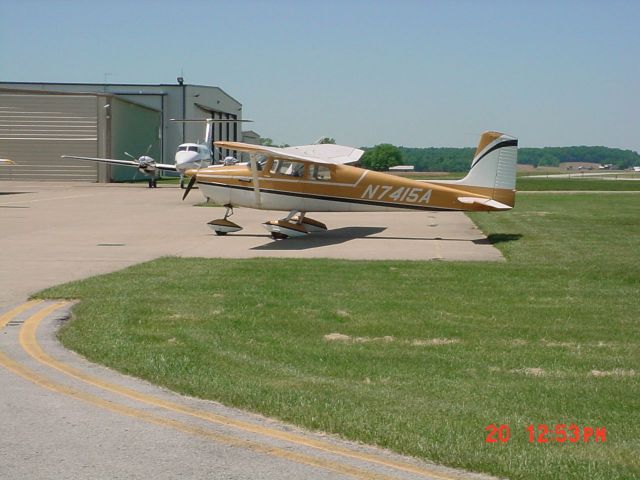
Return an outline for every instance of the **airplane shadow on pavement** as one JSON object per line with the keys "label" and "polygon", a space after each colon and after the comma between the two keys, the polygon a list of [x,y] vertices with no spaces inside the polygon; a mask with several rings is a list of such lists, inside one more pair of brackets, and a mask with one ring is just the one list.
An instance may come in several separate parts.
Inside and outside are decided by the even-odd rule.
{"label": "airplane shadow on pavement", "polygon": [[304,237],[290,238],[283,240],[275,240],[269,239],[269,242],[259,246],[251,248],[252,250],[271,251],[285,251],[302,250],[315,248],[343,243],[355,239],[378,240],[436,241],[470,242],[468,243],[493,245],[498,243],[518,240],[523,235],[517,234],[491,234],[488,238],[476,239],[432,237],[410,237],[388,236],[373,236],[381,233],[385,231],[386,227],[345,227],[322,232],[316,232]]}
{"label": "airplane shadow on pavement", "polygon": [[252,250],[273,250],[280,251],[301,250],[339,244],[358,238],[362,238],[380,233],[387,229],[385,227],[344,227],[321,232],[316,232],[304,237],[290,238],[276,241],[269,239],[269,243],[252,248]]}
{"label": "airplane shadow on pavement", "polygon": [[474,243],[479,244],[483,244],[494,245],[500,243],[504,243],[519,240],[524,235],[520,234],[497,233],[488,235],[485,239],[474,240]]}

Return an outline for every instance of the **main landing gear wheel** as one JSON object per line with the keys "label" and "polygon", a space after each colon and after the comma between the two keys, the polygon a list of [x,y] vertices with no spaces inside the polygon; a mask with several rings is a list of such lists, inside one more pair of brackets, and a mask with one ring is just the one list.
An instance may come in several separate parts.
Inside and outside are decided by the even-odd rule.
{"label": "main landing gear wheel", "polygon": [[209,227],[214,231],[216,235],[221,236],[242,230],[242,227],[227,219],[233,214],[233,205],[225,205],[226,211],[225,215],[223,219],[216,219],[208,222]]}
{"label": "main landing gear wheel", "polygon": [[272,220],[264,223],[263,225],[274,239],[284,239],[292,237],[299,237],[304,236],[311,232],[322,231],[327,229],[326,225],[315,220],[306,218],[304,212],[292,210],[286,218],[278,220]]}
{"label": "main landing gear wheel", "polygon": [[151,188],[157,188],[157,179],[149,179],[148,183],[148,187]]}
{"label": "main landing gear wheel", "polygon": [[283,240],[289,238],[289,236],[280,232],[277,232],[273,231],[270,236],[271,236],[272,239],[277,240]]}

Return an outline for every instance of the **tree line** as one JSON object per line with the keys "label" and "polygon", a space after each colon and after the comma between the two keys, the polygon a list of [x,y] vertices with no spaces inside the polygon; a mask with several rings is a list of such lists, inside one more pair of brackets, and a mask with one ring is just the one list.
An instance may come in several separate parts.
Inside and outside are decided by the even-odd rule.
{"label": "tree line", "polygon": [[[598,146],[574,146],[568,147],[518,148],[518,163],[536,166],[557,166],[561,163],[568,162],[586,162],[604,164],[611,164],[620,169],[624,169],[634,166],[640,165],[640,154],[634,151]],[[455,172],[467,170],[475,152],[475,148],[419,148],[399,147],[402,158],[402,164],[413,165],[416,171],[442,171]]]}
{"label": "tree line", "polygon": [[[362,147],[365,152],[359,163],[364,167],[375,170],[386,170],[390,167],[398,165],[413,165],[415,171],[434,172],[459,172],[468,170],[475,151],[475,148],[461,148],[439,147],[424,148],[398,147],[386,143],[370,147]],[[640,154],[634,151],[600,146],[574,146],[568,147],[518,148],[518,163],[536,166],[558,166],[562,163],[569,162],[579,162],[605,164],[610,164],[619,169],[626,169],[633,166],[640,166]],[[335,143],[335,139],[330,137],[324,137],[316,143]],[[275,146],[270,138],[261,139],[262,145]],[[285,147],[290,145],[286,144],[281,146]]]}

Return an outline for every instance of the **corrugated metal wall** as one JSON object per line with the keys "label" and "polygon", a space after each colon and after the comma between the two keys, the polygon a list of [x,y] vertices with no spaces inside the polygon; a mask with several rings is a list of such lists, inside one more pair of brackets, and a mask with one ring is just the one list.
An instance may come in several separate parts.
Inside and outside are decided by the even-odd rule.
{"label": "corrugated metal wall", "polygon": [[[112,97],[110,101],[111,131],[111,158],[129,160],[125,153],[125,151],[137,158],[142,155],[149,155],[159,163],[161,147],[160,137],[161,119],[161,112]],[[111,181],[127,181],[135,179],[141,180],[147,178],[144,174],[138,173],[137,169],[123,166],[111,166]]]}
{"label": "corrugated metal wall", "polygon": [[97,156],[98,142],[97,99],[96,95],[63,95],[0,91],[0,158],[8,158],[14,160],[16,166],[0,168],[0,179],[74,180],[96,181],[98,167],[95,163],[60,159],[60,155]]}

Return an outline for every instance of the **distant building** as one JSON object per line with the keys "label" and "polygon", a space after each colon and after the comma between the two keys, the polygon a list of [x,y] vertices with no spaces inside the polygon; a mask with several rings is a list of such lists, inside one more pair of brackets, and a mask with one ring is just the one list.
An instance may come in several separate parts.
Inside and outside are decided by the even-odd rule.
{"label": "distant building", "polygon": [[[253,130],[242,131],[242,142],[255,145],[261,145],[261,136]],[[239,159],[244,162],[250,161],[250,157],[248,153],[241,153]]]}
{"label": "distant building", "polygon": [[[136,157],[147,153],[159,163],[173,163],[178,144],[205,140],[205,124],[171,122],[172,118],[213,119],[242,119],[242,104],[218,87],[179,83],[168,85],[52,83],[24,83],[0,82],[0,158],[6,157],[14,160],[16,165],[9,169],[0,169],[0,179],[81,180],[106,182],[131,179],[138,175],[135,169],[59,158],[64,154],[69,155],[126,159],[125,151]],[[243,141],[240,123],[214,124],[213,140]],[[213,149],[215,160],[238,155],[235,151]]]}
{"label": "distant building", "polygon": [[242,134],[242,142],[257,145],[261,144],[260,143],[261,138],[259,134],[252,130],[248,130],[250,131],[243,131]]}
{"label": "distant building", "polygon": [[396,172],[394,173],[403,172],[413,172],[414,170],[414,166],[412,165],[397,165],[399,166],[394,166],[389,168],[389,172]]}

